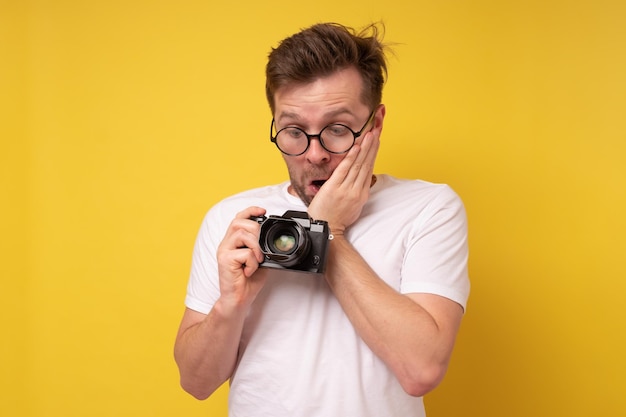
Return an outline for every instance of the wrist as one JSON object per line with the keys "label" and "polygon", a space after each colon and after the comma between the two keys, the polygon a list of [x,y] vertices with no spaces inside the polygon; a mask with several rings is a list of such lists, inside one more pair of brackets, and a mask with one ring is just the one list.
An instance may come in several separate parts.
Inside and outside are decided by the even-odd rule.
{"label": "wrist", "polygon": [[338,227],[329,224],[328,229],[329,227],[329,232],[332,237],[331,239],[340,238],[345,238],[345,228]]}
{"label": "wrist", "polygon": [[232,320],[245,319],[248,310],[248,306],[243,303],[230,300],[226,297],[220,297],[216,302],[213,307],[213,309],[218,316],[228,320]]}
{"label": "wrist", "polygon": [[351,247],[350,243],[343,232],[336,233],[331,230],[332,238],[329,243],[329,262],[332,258],[334,260],[338,260],[342,259],[343,253],[347,248]]}

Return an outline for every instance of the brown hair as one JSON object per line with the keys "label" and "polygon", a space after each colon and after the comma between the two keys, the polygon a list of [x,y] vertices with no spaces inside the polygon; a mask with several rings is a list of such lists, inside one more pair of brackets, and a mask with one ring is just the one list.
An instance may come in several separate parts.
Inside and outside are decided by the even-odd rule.
{"label": "brown hair", "polygon": [[312,26],[285,39],[270,52],[266,70],[266,94],[272,113],[275,111],[274,94],[281,87],[295,83],[308,83],[320,77],[327,76],[338,70],[350,67],[356,68],[363,79],[363,88],[361,100],[372,109],[381,103],[383,86],[387,75],[385,51],[387,47],[382,42],[384,27],[382,23],[370,25],[358,32],[351,28],[335,23],[323,23]]}

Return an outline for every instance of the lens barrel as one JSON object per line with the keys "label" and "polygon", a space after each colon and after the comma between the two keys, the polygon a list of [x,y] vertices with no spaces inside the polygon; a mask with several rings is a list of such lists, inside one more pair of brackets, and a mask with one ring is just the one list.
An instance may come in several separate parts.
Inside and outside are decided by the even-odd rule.
{"label": "lens barrel", "polygon": [[296,221],[291,219],[285,219],[276,218],[269,219],[262,225],[260,237],[261,248],[267,258],[285,267],[289,267],[300,264],[306,258],[311,246],[310,239],[304,227]]}

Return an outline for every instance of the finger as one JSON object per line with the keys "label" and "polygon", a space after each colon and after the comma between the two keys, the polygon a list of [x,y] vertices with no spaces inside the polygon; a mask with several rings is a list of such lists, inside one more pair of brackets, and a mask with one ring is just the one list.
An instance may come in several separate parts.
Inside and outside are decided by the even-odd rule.
{"label": "finger", "polygon": [[248,233],[258,236],[259,232],[260,224],[258,221],[247,218],[243,219],[235,218],[232,222],[229,228],[229,233],[227,233],[231,235],[241,230],[245,231]]}
{"label": "finger", "polygon": [[372,152],[373,140],[372,134],[368,132],[363,138],[358,148],[358,152],[354,155],[354,159],[348,168],[344,181],[352,187],[360,190],[364,188],[366,183],[369,184],[368,178],[370,178],[373,171],[373,167],[376,151]]}
{"label": "finger", "polygon": [[258,268],[261,261],[259,261],[253,252],[249,249],[239,249],[239,256],[238,261],[241,266],[246,277],[250,277]]}
{"label": "finger", "polygon": [[259,243],[259,231],[260,227],[259,223],[246,219],[235,219],[232,223],[220,246],[224,251],[234,251],[238,249],[245,248],[252,251],[256,259],[260,262],[263,260],[263,255]]}
{"label": "finger", "polygon": [[257,206],[251,206],[239,212],[235,217],[235,218],[240,219],[250,219],[250,217],[256,217],[265,215],[266,211],[265,209]]}
{"label": "finger", "polygon": [[349,151],[344,158],[339,164],[327,182],[338,186],[345,182],[355,161],[357,157],[360,152],[360,144],[355,144]]}
{"label": "finger", "polygon": [[254,250],[246,247],[242,247],[234,250],[226,251],[218,251],[218,264],[220,265],[220,269],[224,268],[231,273],[235,273],[235,274],[243,272],[245,276],[248,276],[258,269],[259,265],[263,260],[263,258],[259,259],[256,255]]}
{"label": "finger", "polygon": [[251,206],[237,213],[234,219],[229,226],[227,231],[227,235],[230,235],[234,233],[239,229],[243,229],[257,236],[258,236],[259,232],[259,222],[251,219],[258,217],[264,216],[267,211],[263,208],[255,206]]}
{"label": "finger", "polygon": [[364,139],[364,142],[360,153],[355,164],[360,164],[359,168],[354,170],[357,172],[357,177],[354,184],[361,184],[362,187],[369,188],[371,184],[371,179],[373,172],[376,158],[380,143],[378,137],[371,132],[369,132]]}
{"label": "finger", "polygon": [[360,188],[370,183],[379,142],[372,132],[368,132],[357,141],[334,171],[328,182],[337,187],[344,185],[351,187],[356,186]]}
{"label": "finger", "polygon": [[241,228],[233,233],[230,237],[231,246],[229,245],[232,249],[243,248],[255,249],[255,248],[259,247],[258,236],[260,235],[256,232],[260,226],[253,222],[245,221],[245,223],[251,223],[253,228],[255,227],[258,228],[251,231]]}

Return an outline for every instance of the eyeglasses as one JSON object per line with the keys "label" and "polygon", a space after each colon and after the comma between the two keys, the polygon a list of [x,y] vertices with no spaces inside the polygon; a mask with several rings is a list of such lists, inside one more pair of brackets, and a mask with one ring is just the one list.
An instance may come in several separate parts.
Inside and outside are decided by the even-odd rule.
{"label": "eyeglasses", "polygon": [[310,146],[311,139],[316,138],[320,141],[321,146],[327,151],[334,154],[342,154],[348,152],[353,146],[357,138],[361,136],[364,130],[373,119],[376,109],[374,109],[361,129],[356,132],[346,125],[337,123],[330,124],[325,127],[317,134],[309,134],[297,127],[286,127],[276,132],[275,120],[272,119],[270,134],[270,139],[283,154],[290,156],[296,156],[304,154]]}

